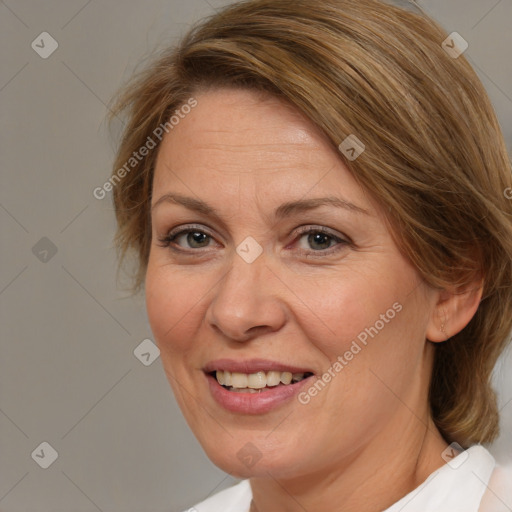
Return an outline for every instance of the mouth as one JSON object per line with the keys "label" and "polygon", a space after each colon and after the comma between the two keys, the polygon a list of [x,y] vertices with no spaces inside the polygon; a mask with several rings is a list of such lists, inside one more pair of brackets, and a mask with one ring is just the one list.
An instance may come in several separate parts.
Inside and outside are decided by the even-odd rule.
{"label": "mouth", "polygon": [[245,414],[263,414],[291,403],[293,398],[314,378],[314,372],[307,368],[269,360],[255,359],[240,361],[229,359],[223,359],[208,363],[203,369],[211,395],[217,404],[231,412]]}
{"label": "mouth", "polygon": [[278,387],[289,386],[302,381],[312,376],[313,372],[300,372],[294,373],[287,371],[281,371],[273,370],[250,373],[231,372],[226,370],[215,370],[207,373],[212,377],[216,379],[217,383],[230,392],[241,393],[256,393],[267,392]]}

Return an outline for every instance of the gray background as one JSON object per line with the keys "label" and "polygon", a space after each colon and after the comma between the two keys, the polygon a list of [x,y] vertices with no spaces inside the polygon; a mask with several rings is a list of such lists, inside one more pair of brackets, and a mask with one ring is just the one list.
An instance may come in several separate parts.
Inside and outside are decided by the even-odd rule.
{"label": "gray background", "polygon": [[[108,178],[114,147],[105,125],[106,105],[117,88],[151,52],[174,41],[195,21],[227,2],[211,0],[155,0],[134,2],[87,0],[50,0],[45,2],[0,0],[1,72],[0,76],[2,181],[0,191],[1,254],[0,287],[2,345],[0,363],[0,510],[41,512],[80,511],[179,511],[236,481],[211,465],[187,427],[172,396],[159,359],[146,367],[132,353],[144,338],[151,338],[142,296],[133,299],[115,287],[114,218],[109,194],[103,201],[95,199],[91,192]],[[509,145],[512,149],[512,31],[512,0],[425,0],[419,3],[450,32],[457,31],[470,43],[466,54],[480,75],[496,107]],[[505,434],[490,448],[500,462],[512,459],[512,356],[510,350],[495,371]],[[30,45],[44,30],[50,33],[60,46],[48,59],[42,59]],[[49,469],[42,469],[30,455],[46,440],[59,454]]]}

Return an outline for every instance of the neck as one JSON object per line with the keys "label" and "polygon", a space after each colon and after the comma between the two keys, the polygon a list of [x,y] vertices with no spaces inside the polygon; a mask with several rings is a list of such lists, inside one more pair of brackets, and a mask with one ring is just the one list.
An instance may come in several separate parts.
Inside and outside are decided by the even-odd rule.
{"label": "neck", "polygon": [[[418,486],[434,471],[444,464],[441,454],[447,445],[428,415],[422,420],[412,415],[403,429],[392,428],[373,439],[357,452],[346,459],[338,461],[335,467],[326,468],[318,472],[295,478],[281,479],[273,478],[270,471],[268,478],[259,477],[250,479],[253,495],[253,502],[250,512],[304,512],[318,512],[328,510],[339,512],[379,512],[387,508]],[[417,427],[421,420],[421,428]]]}

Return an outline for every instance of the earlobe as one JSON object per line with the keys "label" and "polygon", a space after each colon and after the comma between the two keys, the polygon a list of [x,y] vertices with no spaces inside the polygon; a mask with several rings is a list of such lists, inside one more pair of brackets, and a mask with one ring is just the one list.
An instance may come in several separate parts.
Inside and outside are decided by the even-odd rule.
{"label": "earlobe", "polygon": [[446,289],[439,292],[437,302],[434,308],[427,328],[426,337],[429,341],[436,342],[444,342],[465,328],[475,314],[477,310],[481,300],[483,289],[483,279],[469,285],[463,288]]}

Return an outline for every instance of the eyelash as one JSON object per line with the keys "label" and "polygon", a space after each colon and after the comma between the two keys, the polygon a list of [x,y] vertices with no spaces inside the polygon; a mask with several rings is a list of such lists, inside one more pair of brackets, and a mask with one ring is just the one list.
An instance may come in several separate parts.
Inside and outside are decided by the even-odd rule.
{"label": "eyelash", "polygon": [[[298,241],[305,235],[318,233],[326,235],[332,240],[338,243],[332,247],[322,250],[309,250],[300,249],[299,253],[304,256],[309,257],[322,257],[326,255],[330,255],[344,248],[344,247],[353,245],[352,241],[347,236],[345,239],[337,236],[330,232],[327,228],[321,227],[306,227],[298,230]],[[193,253],[204,252],[199,249],[181,249],[172,245],[176,239],[183,235],[193,232],[204,234],[213,239],[214,237],[203,229],[195,226],[190,226],[175,232],[171,231],[167,235],[158,239],[160,247],[168,248],[176,252],[191,254]]]}

